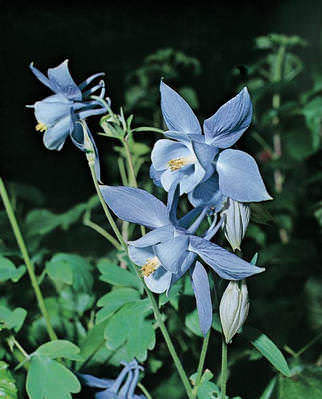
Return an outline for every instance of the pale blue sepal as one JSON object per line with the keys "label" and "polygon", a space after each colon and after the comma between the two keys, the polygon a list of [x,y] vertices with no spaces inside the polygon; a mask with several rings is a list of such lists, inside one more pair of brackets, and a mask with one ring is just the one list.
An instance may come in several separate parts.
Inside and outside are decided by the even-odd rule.
{"label": "pale blue sepal", "polygon": [[205,337],[212,324],[212,312],[213,314],[209,282],[207,273],[205,269],[201,263],[197,260],[191,274],[192,286],[193,288],[197,306],[200,327],[203,334]]}
{"label": "pale blue sepal", "polygon": [[266,269],[255,266],[250,263],[243,260],[239,257],[231,253],[215,244],[208,241],[200,237],[192,236],[190,240],[190,250],[196,253],[203,259],[205,263],[209,265],[221,278],[231,280],[239,280],[244,279],[252,275],[263,272]]}
{"label": "pale blue sepal", "polygon": [[220,107],[218,111],[211,117],[204,121],[204,128],[206,143],[219,148],[226,148],[230,147],[237,142],[237,141],[249,126],[252,119],[252,103],[246,86],[239,94]]}
{"label": "pale blue sepal", "polygon": [[80,88],[76,84],[72,78],[68,68],[68,60],[66,60],[58,66],[54,68],[48,68],[48,76],[50,81],[54,86],[56,88],[56,92],[64,94],[68,98],[75,101],[82,101],[82,94]]}
{"label": "pale blue sepal", "polygon": [[223,151],[219,154],[216,166],[219,178],[219,187],[222,194],[237,201],[244,202],[258,202],[272,199],[272,198],[267,191],[257,165],[253,157],[242,151],[229,149]]}
{"label": "pale blue sepal", "polygon": [[134,241],[129,241],[127,242],[128,244],[138,248],[143,248],[149,246],[151,246],[170,239],[174,236],[175,227],[171,225],[167,225],[153,230],[149,232],[140,238]]}
{"label": "pale blue sepal", "polygon": [[167,241],[161,243],[154,246],[154,252],[160,261],[163,267],[167,270],[175,274],[179,269],[180,264],[184,256],[186,256],[189,243],[189,238],[186,234],[181,234],[176,237]]}
{"label": "pale blue sepal", "polygon": [[167,126],[169,130],[173,130],[181,132],[192,133],[201,133],[201,128],[198,120],[194,113],[188,104],[177,92],[172,89],[167,85],[161,81],[160,85],[161,99],[161,107],[164,119]]}
{"label": "pale blue sepal", "polygon": [[145,283],[152,292],[160,294],[168,290],[169,289],[172,277],[172,273],[168,271],[161,266],[158,269],[149,276],[144,278]]}
{"label": "pale blue sepal", "polygon": [[130,222],[146,226],[152,229],[170,224],[167,208],[163,203],[147,191],[136,188],[120,186],[119,187],[113,186],[105,186],[101,185],[100,189],[104,199],[107,204],[116,215],[121,219]]}
{"label": "pale blue sepal", "polygon": [[188,195],[189,202],[195,207],[204,207],[206,206],[211,207],[214,212],[218,212],[222,209],[224,202],[226,198],[219,189],[219,179],[217,174],[215,174],[207,180],[202,182],[191,192]]}

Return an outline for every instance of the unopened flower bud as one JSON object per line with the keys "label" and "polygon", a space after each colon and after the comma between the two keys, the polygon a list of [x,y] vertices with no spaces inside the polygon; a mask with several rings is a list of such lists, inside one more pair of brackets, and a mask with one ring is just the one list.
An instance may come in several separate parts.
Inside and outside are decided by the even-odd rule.
{"label": "unopened flower bud", "polygon": [[229,242],[233,250],[240,249],[241,242],[246,232],[250,217],[250,207],[243,203],[234,200],[228,197],[224,209],[221,214],[224,219],[222,227],[226,238]]}
{"label": "unopened flower bud", "polygon": [[219,310],[222,327],[226,342],[229,343],[244,323],[247,317],[249,308],[248,293],[246,282],[243,279],[239,288],[239,281],[231,281],[228,285],[221,299]]}

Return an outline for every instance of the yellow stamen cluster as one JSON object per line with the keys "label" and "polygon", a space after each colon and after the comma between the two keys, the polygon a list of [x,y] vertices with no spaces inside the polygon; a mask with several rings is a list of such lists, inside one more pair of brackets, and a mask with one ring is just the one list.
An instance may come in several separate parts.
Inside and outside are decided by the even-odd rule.
{"label": "yellow stamen cluster", "polygon": [[177,159],[173,159],[168,162],[168,165],[171,171],[174,171],[179,170],[186,164],[184,158],[175,158]]}
{"label": "yellow stamen cluster", "polygon": [[156,270],[157,270],[160,265],[160,262],[158,258],[157,257],[153,257],[153,258],[148,259],[141,269],[141,273],[144,277],[148,277],[150,275]]}
{"label": "yellow stamen cluster", "polygon": [[35,128],[37,130],[35,131],[45,132],[48,128],[45,124],[40,122],[40,123],[37,124]]}

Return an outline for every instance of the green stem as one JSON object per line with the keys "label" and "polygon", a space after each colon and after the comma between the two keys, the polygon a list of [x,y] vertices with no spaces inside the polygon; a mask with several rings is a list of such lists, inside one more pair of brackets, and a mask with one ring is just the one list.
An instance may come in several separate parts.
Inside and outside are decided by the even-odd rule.
{"label": "green stem", "polygon": [[83,224],[91,228],[101,235],[111,243],[116,249],[121,250],[122,250],[122,247],[116,239],[104,229],[102,227],[95,223],[91,221],[89,217],[85,213],[85,216],[83,220]]}
{"label": "green stem", "polygon": [[222,352],[221,371],[221,399],[226,399],[226,394],[227,376],[227,345],[225,341],[225,337],[223,335],[222,338]]}
{"label": "green stem", "polygon": [[23,258],[25,262],[32,286],[36,296],[40,310],[45,320],[48,334],[51,340],[56,340],[57,337],[53,328],[51,324],[47,309],[45,305],[44,299],[38,284],[37,278],[34,271],[34,266],[30,258],[22,235],[20,230],[12,207],[4,184],[2,179],[0,177],[0,192],[7,214],[14,234]]}
{"label": "green stem", "polygon": [[206,356],[208,347],[211,329],[210,329],[207,334],[203,341],[199,362],[197,371],[197,375],[195,383],[195,386],[193,390],[192,396],[194,399],[197,395],[198,388],[201,380]]}
{"label": "green stem", "polygon": [[134,129],[133,128],[132,132],[148,132],[152,131],[150,132],[164,133],[164,130],[158,129],[159,128],[149,127],[139,127]]}
{"label": "green stem", "polygon": [[299,357],[301,355],[314,344],[322,337],[322,332],[321,332],[311,340],[302,348],[300,350],[296,352],[295,357]]}
{"label": "green stem", "polygon": [[152,399],[152,397],[142,383],[138,383],[138,385],[137,385],[140,390],[141,388],[141,390],[147,399]]}
{"label": "green stem", "polygon": [[[122,139],[122,142],[125,150],[129,168],[129,179],[134,187],[137,188],[138,188],[138,186],[135,172],[133,162],[132,156],[129,147],[128,142],[126,139]],[[142,235],[145,235],[146,231],[144,226],[140,226]]]}
{"label": "green stem", "polygon": [[101,204],[108,221],[114,232],[119,242],[123,248],[127,247],[125,242],[113,218],[107,206],[101,193],[100,189],[95,172],[94,165],[90,164],[89,165],[90,169],[93,182],[94,182],[95,188]]}

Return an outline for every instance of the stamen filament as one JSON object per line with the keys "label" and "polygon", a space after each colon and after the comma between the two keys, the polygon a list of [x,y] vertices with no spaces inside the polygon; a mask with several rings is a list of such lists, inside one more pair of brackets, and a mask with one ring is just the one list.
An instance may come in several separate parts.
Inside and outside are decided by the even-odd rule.
{"label": "stamen filament", "polygon": [[45,132],[48,128],[44,123],[40,122],[36,125],[36,128],[35,126],[36,131]]}
{"label": "stamen filament", "polygon": [[169,161],[168,164],[169,167],[172,172],[178,170],[180,170],[182,167],[195,162],[195,158],[193,157],[178,157],[180,158],[176,158]]}
{"label": "stamen filament", "polygon": [[154,271],[158,269],[158,268],[161,264],[158,258],[157,257],[153,257],[153,258],[148,259],[144,265],[142,266],[141,271],[142,276],[147,277],[153,273]]}

